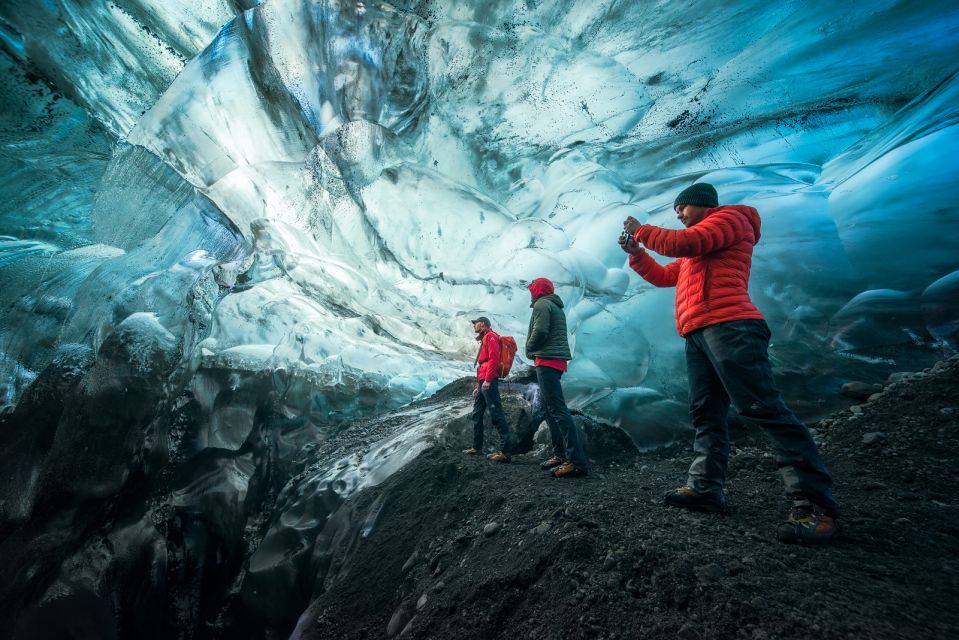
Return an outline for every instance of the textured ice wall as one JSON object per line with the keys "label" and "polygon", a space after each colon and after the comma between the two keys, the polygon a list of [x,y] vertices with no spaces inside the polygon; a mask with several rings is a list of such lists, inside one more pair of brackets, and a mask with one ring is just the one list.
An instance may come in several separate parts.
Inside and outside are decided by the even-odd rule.
{"label": "textured ice wall", "polygon": [[[30,163],[73,168],[70,185],[98,184],[58,222],[64,200],[24,198],[45,231],[31,231],[19,206],[5,211],[6,244],[3,335],[4,381],[8,405],[63,344],[100,344],[132,313],[150,313],[180,342],[181,358],[195,370],[297,371],[320,385],[306,405],[327,406],[320,398],[347,383],[389,399],[366,408],[407,401],[468,370],[473,348],[466,319],[483,312],[503,331],[523,337],[528,309],[524,283],[540,275],[554,279],[568,305],[576,358],[568,379],[576,404],[611,419],[635,419],[632,430],[682,412],[682,346],[672,324],[672,291],[653,289],[629,272],[614,239],[626,214],[675,228],[669,204],[677,191],[698,178],[718,185],[722,201],[751,203],[764,215],[764,237],[756,252],[751,293],[772,324],[776,364],[797,381],[792,394],[802,397],[832,386],[849,358],[891,366],[914,351],[956,344],[957,229],[955,176],[957,12],[947,3],[886,2],[851,8],[831,3],[741,3],[688,10],[673,3],[369,3],[274,0],[267,3],[109,3],[88,7],[65,1],[3,11],[10,64],[36,68],[94,117],[104,152],[78,142],[67,114],[34,136],[45,141],[71,131],[57,152]],[[188,332],[190,288],[203,279],[216,289],[208,320]],[[122,136],[106,163],[110,133]],[[4,192],[17,193],[23,180],[9,179]],[[64,163],[65,153],[79,155],[85,164]],[[331,416],[357,408],[336,402]]]}
{"label": "textured ice wall", "polygon": [[850,375],[865,379],[924,362],[956,346],[959,327],[956,198],[957,10],[949,2],[551,2],[422,2],[45,0],[0,4],[0,466],[0,619],[24,636],[138,637],[286,636],[314,593],[324,588],[331,559],[376,522],[381,500],[366,514],[349,514],[351,492],[378,482],[435,442],[434,431],[469,409],[466,387],[444,393],[434,403],[354,423],[356,414],[380,414],[470,370],[474,348],[467,320],[480,312],[522,341],[529,307],[524,283],[543,274],[554,279],[567,302],[576,358],[566,381],[576,405],[622,424],[642,445],[670,439],[685,419],[682,343],[673,327],[671,290],[654,290],[628,271],[615,239],[625,214],[675,227],[669,206],[676,192],[698,178],[716,183],[724,201],[754,204],[765,217],[751,292],[773,327],[773,358],[792,405],[810,414]]}

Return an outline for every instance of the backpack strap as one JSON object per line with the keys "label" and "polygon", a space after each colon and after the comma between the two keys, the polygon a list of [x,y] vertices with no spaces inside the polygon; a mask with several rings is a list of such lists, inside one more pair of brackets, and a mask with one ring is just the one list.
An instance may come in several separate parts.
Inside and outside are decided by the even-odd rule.
{"label": "backpack strap", "polygon": [[480,354],[482,353],[485,343],[487,337],[493,331],[490,329],[481,337],[479,349],[474,360],[474,370],[478,366]]}

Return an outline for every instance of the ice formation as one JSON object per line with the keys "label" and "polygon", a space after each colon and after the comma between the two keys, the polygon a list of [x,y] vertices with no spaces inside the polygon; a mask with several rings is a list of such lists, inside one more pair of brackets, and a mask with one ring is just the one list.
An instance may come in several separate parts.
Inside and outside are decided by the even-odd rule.
{"label": "ice formation", "polygon": [[[576,361],[569,377],[579,407],[613,420],[632,406],[673,401],[682,385],[681,341],[672,334],[669,291],[655,291],[629,272],[614,240],[620,220],[629,214],[672,227],[670,196],[697,178],[718,184],[723,201],[752,203],[765,217],[751,290],[773,326],[782,369],[801,373],[829,369],[837,353],[889,359],[883,347],[936,341],[954,348],[956,309],[951,301],[959,235],[952,209],[957,82],[949,65],[956,50],[956,13],[899,2],[871,8],[742,6],[710,11],[692,21],[651,5],[545,3],[535,9],[500,2],[450,7],[277,0],[256,6],[121,3],[95,12],[66,1],[7,13],[8,66],[36,64],[85,111],[63,107],[40,128],[13,141],[6,189],[15,204],[4,213],[4,395],[7,408],[64,344],[87,342],[95,349],[128,315],[152,312],[194,366],[255,371],[299,368],[334,386],[348,382],[388,397],[374,406],[405,402],[467,372],[472,348],[466,318],[483,311],[506,333],[523,335],[527,300],[523,284],[542,274],[556,280],[570,310]],[[51,184],[21,196],[26,170],[67,166],[70,200]],[[191,286],[215,288],[204,329],[186,331]],[[7,130],[14,131],[41,103],[21,86]],[[94,146],[77,137],[78,126],[97,131]]]}
{"label": "ice formation", "polygon": [[[46,0],[0,5],[0,54],[5,81],[0,118],[0,280],[0,410],[12,416],[40,411],[53,389],[67,399],[46,408],[55,419],[35,434],[6,434],[17,491],[4,498],[3,517],[20,522],[32,512],[35,492],[85,463],[99,469],[63,495],[106,495],[129,480],[124,455],[62,457],[85,438],[110,448],[129,438],[147,472],[172,451],[197,456],[196,472],[175,493],[180,508],[220,500],[242,505],[260,460],[251,451],[263,423],[276,427],[278,459],[287,459],[307,442],[330,440],[344,419],[392,410],[470,373],[475,348],[468,318],[489,315],[500,332],[524,339],[529,301],[524,284],[541,275],[553,279],[567,304],[575,358],[566,382],[573,407],[624,427],[639,444],[684,418],[684,346],[674,329],[671,291],[653,289],[630,271],[615,239],[626,216],[676,228],[670,204],[676,192],[698,179],[715,183],[724,202],[750,204],[763,215],[763,239],[756,251],[750,292],[774,331],[772,355],[790,398],[808,409],[852,367],[905,366],[959,345],[959,164],[953,152],[959,142],[959,12],[951,2],[767,3],[596,2],[244,0],[86,2]],[[418,434],[398,456],[416,450]]]}

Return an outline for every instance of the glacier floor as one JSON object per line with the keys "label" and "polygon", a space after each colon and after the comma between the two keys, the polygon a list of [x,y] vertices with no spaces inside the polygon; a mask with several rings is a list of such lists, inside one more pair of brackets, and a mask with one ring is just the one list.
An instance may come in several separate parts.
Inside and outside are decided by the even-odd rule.
{"label": "glacier floor", "polygon": [[[335,435],[281,454],[298,432],[296,422],[276,416],[259,422],[238,450],[209,447],[189,457],[191,402],[184,403],[171,433],[170,461],[146,474],[130,460],[126,482],[116,494],[84,460],[82,441],[62,486],[50,470],[36,482],[34,512],[16,522],[6,510],[0,540],[3,614],[14,637],[167,638],[380,638],[385,636],[463,638],[567,635],[576,638],[771,637],[945,638],[959,630],[959,621],[948,604],[959,594],[959,567],[955,563],[959,511],[949,488],[957,478],[952,460],[958,434],[959,358],[890,386],[855,412],[845,410],[812,425],[837,482],[836,494],[843,508],[844,536],[837,544],[819,549],[783,546],[774,540],[775,525],[785,512],[778,473],[759,432],[736,425],[729,492],[736,509],[730,516],[688,514],[661,506],[660,495],[681,481],[690,455],[684,443],[640,453],[623,431],[579,417],[594,470],[587,479],[553,480],[537,466],[547,452],[545,429],[533,434],[519,388],[505,396],[508,416],[526,434],[527,450],[507,466],[461,455],[469,438],[470,381],[464,380],[427,399],[374,418],[345,423]],[[883,435],[865,444],[863,435],[878,431]]]}

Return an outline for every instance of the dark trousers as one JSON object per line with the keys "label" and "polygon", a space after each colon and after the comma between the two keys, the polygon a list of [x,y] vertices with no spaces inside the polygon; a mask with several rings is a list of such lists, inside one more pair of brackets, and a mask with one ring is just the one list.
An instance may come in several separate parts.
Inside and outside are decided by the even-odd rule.
{"label": "dark trousers", "polygon": [[509,431],[507,421],[502,408],[502,403],[498,387],[498,380],[493,380],[488,390],[482,390],[482,381],[474,396],[474,406],[471,416],[473,424],[473,447],[478,451],[482,451],[484,435],[484,416],[488,407],[492,423],[500,435],[502,452],[510,452]]}
{"label": "dark trousers", "polygon": [[535,369],[548,425],[553,439],[555,449],[558,441],[563,443],[563,452],[561,456],[580,468],[588,469],[587,460],[580,436],[565,401],[560,381],[563,372],[553,368],[538,365]]}
{"label": "dark trousers", "polygon": [[[565,459],[566,457],[566,449],[563,437],[557,426],[547,421],[554,456]],[[545,406],[541,400],[532,407],[531,425],[536,429],[547,418]]]}
{"label": "dark trousers", "polygon": [[838,507],[831,493],[831,477],[808,430],[786,406],[774,382],[767,351],[770,334],[767,324],[761,320],[744,320],[721,323],[686,334],[686,355],[689,383],[690,415],[696,432],[694,443],[695,458],[689,469],[687,485],[698,492],[720,492],[726,481],[730,445],[727,423],[727,412],[731,402],[745,419],[761,427],[772,441],[775,458],[784,482],[786,493],[795,506],[817,506],[829,515],[837,515]]}

